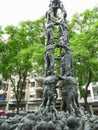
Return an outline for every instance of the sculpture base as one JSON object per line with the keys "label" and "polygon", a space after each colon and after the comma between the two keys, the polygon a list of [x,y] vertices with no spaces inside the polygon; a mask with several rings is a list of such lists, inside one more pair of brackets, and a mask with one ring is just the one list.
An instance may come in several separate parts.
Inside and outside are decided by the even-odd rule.
{"label": "sculpture base", "polygon": [[1,130],[98,130],[98,116],[91,115],[87,113],[82,113],[83,111],[82,112],[81,110],[81,114],[77,115],[74,113],[69,114],[62,111],[60,112],[56,110],[57,109],[50,111],[45,110],[47,109],[41,108],[36,112],[32,113],[31,113],[27,115],[24,117],[18,115],[14,116],[16,117],[10,118],[1,123],[1,119],[0,122],[1,124],[0,129]]}

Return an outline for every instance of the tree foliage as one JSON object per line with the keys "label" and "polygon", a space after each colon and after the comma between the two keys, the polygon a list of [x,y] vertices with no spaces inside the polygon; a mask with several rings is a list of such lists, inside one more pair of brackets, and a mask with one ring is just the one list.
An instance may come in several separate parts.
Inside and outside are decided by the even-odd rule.
{"label": "tree foliage", "polygon": [[[5,33],[8,37],[7,41],[3,45],[4,50],[2,55],[1,62],[2,66],[0,68],[1,68],[1,72],[4,78],[6,79],[10,79],[10,81],[11,81],[17,102],[17,114],[19,110],[19,106],[21,102],[23,90],[25,89],[27,81],[28,73],[31,73],[35,69],[37,74],[43,67],[44,60],[43,56],[44,46],[44,29],[45,29],[43,21],[44,18],[39,19],[41,20],[37,20],[33,22],[31,21],[26,21],[20,22],[18,26],[16,26],[10,25],[5,27]],[[17,80],[17,84],[16,82]]]}
{"label": "tree foliage", "polygon": [[[84,97],[86,104],[87,102],[88,88],[90,83],[92,82],[96,82],[98,81],[97,77],[98,73],[98,9],[96,6],[95,8],[91,10],[87,10],[80,14],[76,14],[74,15],[72,20],[69,24],[70,32],[70,40],[73,52],[74,62],[74,68],[75,74],[78,79],[79,87],[81,95],[81,97]],[[86,87],[85,89],[81,86],[85,85]]]}

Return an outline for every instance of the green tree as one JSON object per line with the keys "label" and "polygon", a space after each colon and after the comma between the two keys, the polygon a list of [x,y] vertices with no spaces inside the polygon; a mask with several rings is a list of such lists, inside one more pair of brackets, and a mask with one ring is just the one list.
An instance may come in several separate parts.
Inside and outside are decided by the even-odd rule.
{"label": "green tree", "polygon": [[[11,26],[13,25],[6,26],[5,31],[6,35],[7,33],[8,38],[7,40],[4,48],[5,48],[1,59],[2,65],[1,69],[3,77],[10,80],[12,84],[13,90],[14,91],[17,105],[17,113],[19,113],[19,109],[21,101],[21,100],[23,97],[23,91],[26,87],[28,74],[32,72],[34,70],[36,70],[37,74],[40,70],[40,73],[43,69],[44,61],[43,55],[44,47],[44,25],[43,21],[44,17],[43,17],[39,20],[33,21],[28,21],[20,22],[18,26]],[[17,77],[17,80],[15,80],[15,77]]]}
{"label": "green tree", "polygon": [[0,74],[1,72],[2,68],[1,70],[2,66],[2,61],[1,63],[2,56],[5,50],[4,51],[5,47],[3,36],[4,33],[1,26],[0,27]]}
{"label": "green tree", "polygon": [[[87,10],[80,14],[75,14],[73,17],[72,21],[69,23],[70,37],[71,46],[73,51],[74,63],[74,68],[75,74],[78,80],[80,93],[82,95],[80,96],[84,98],[85,105],[88,112],[91,113],[89,107],[89,105],[87,101],[88,93],[88,89],[91,82],[96,82],[98,81],[97,77],[98,73],[98,9],[96,6],[95,8],[91,10]],[[86,86],[84,90],[83,85],[85,85]]]}

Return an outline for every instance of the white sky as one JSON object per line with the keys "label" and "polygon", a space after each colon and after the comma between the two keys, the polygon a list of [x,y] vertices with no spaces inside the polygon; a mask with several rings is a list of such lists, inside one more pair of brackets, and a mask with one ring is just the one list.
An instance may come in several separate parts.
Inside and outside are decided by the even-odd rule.
{"label": "white sky", "polygon": [[[20,21],[33,20],[38,19],[45,14],[48,9],[49,3],[50,0],[0,0],[0,26],[4,26],[12,24],[13,25],[17,25]],[[82,12],[87,9],[91,9],[96,6],[98,6],[98,0],[61,0],[64,5],[65,8],[67,12],[67,19],[70,20],[72,15],[76,13],[74,12],[80,12],[78,13]]]}

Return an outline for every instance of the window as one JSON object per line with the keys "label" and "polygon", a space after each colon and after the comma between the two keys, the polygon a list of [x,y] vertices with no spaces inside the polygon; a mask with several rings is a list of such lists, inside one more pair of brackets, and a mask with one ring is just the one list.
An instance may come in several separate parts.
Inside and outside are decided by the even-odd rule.
{"label": "window", "polygon": [[35,87],[35,82],[31,82],[31,87]]}

